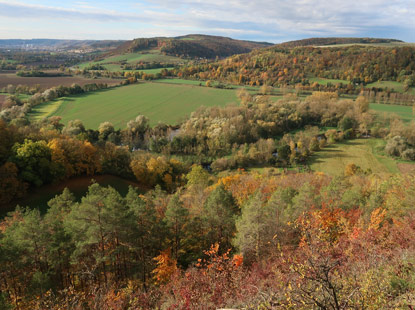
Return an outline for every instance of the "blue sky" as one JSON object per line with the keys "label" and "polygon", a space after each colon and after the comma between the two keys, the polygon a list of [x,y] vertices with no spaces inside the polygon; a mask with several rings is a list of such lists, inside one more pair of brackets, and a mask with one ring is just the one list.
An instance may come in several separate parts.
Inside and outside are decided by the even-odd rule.
{"label": "blue sky", "polygon": [[166,36],[175,36],[193,33],[220,35],[234,38],[261,41],[277,42],[312,37],[336,36],[355,37],[379,37],[400,39],[409,42],[415,42],[415,0],[198,0],[151,0],[143,1],[121,0],[116,1],[100,0],[82,0],[78,1],[62,0],[0,0],[0,39],[19,38],[98,39],[131,39],[139,37]]}

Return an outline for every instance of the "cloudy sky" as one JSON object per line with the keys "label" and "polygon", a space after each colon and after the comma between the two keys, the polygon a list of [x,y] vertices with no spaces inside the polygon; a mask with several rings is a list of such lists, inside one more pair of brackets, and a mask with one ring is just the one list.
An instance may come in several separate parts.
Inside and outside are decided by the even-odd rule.
{"label": "cloudy sky", "polygon": [[241,39],[276,42],[312,37],[337,36],[346,36],[394,38],[415,43],[415,0],[148,0],[144,1],[126,0],[83,0],[79,1],[63,0],[0,0],[0,39],[21,38],[99,39],[130,39],[140,37],[165,36],[174,36],[195,33],[221,35]]}

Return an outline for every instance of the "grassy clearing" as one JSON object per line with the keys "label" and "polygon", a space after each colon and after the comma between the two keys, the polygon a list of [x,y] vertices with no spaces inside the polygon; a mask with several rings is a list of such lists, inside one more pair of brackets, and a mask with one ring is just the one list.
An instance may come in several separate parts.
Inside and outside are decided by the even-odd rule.
{"label": "grassy clearing", "polygon": [[371,88],[373,87],[380,88],[384,88],[393,89],[398,92],[403,92],[403,84],[399,82],[393,81],[376,81],[378,82],[371,83],[366,85],[367,88]]}
{"label": "grassy clearing", "polygon": [[50,102],[41,104],[34,107],[30,113],[29,112],[29,117],[30,121],[37,121],[42,119],[53,115],[63,102],[63,101],[64,100],[60,99],[58,100],[54,100]]}
{"label": "grassy clearing", "polygon": [[[375,87],[378,88],[383,88],[383,89],[387,88],[390,90],[395,90],[395,91],[400,93],[404,93],[404,88],[403,83],[398,82],[394,81],[379,81],[377,82],[376,82],[369,84],[366,85],[367,88]],[[408,92],[412,94],[415,94],[415,88],[413,87],[411,88],[410,88]]]}
{"label": "grassy clearing", "polygon": [[[152,69],[136,70],[131,70],[133,71],[143,72],[147,74],[155,74],[159,73],[164,69],[170,70],[175,68],[171,67],[167,67],[169,68],[158,68]],[[130,71],[130,70],[126,70],[129,71]]]}
{"label": "grassy clearing", "polygon": [[350,82],[345,80],[331,79],[320,78],[316,77],[311,77],[313,78],[309,78],[310,83],[314,83],[316,82],[319,84],[323,85],[327,85],[328,83],[335,84],[349,84]]}
{"label": "grassy clearing", "polygon": [[108,90],[104,90],[67,98],[61,98],[61,102],[50,102],[42,104],[38,106],[35,114],[30,113],[29,117],[38,119],[47,116],[61,116],[64,125],[70,120],[79,119],[83,121],[86,128],[98,128],[99,124],[106,121],[110,121],[118,128],[124,128],[129,120],[134,119],[137,115],[142,114],[150,118],[151,124],[154,125],[161,121],[170,124],[175,124],[201,106],[225,106],[226,104],[238,102],[235,91],[193,86],[191,85],[175,85],[159,83],[145,83],[127,86]]}
{"label": "grassy clearing", "polygon": [[123,70],[120,64],[103,64],[105,65],[101,65],[107,70],[113,72],[123,71]]}
{"label": "grassy clearing", "polygon": [[380,115],[385,114],[390,115],[393,113],[398,115],[403,121],[407,122],[411,121],[415,119],[412,108],[412,106],[395,105],[387,104],[380,104],[372,103],[369,108],[375,111]]}
{"label": "grassy clearing", "polygon": [[179,79],[173,78],[169,78],[167,79],[163,79],[155,80],[154,82],[158,83],[177,84],[191,85],[200,86],[205,86],[206,84],[206,82],[205,81],[193,80]]}
{"label": "grassy clearing", "polygon": [[384,141],[380,139],[357,139],[340,143],[331,145],[313,155],[311,159],[311,169],[314,171],[320,171],[332,175],[343,175],[346,165],[353,163],[365,170],[370,169],[375,173],[400,173],[395,160],[380,153]]}

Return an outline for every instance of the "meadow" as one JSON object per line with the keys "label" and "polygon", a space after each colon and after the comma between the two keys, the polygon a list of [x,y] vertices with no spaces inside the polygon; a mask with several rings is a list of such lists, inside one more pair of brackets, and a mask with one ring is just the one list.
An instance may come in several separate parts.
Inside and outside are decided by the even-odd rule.
{"label": "meadow", "polygon": [[346,84],[346,85],[350,83],[349,81],[345,80],[334,79],[330,79],[314,77],[310,77],[309,80],[311,84],[316,82],[319,84],[323,85],[327,85],[328,83],[333,84]]}
{"label": "meadow", "polygon": [[374,173],[399,173],[397,163],[393,158],[382,155],[380,151],[385,142],[380,139],[357,139],[335,144],[326,147],[313,155],[310,161],[310,168],[314,171],[319,171],[331,175],[343,175],[347,165],[353,163],[361,168],[365,171],[369,169]]}
{"label": "meadow", "polygon": [[[393,90],[400,93],[404,93],[404,88],[403,83],[398,82],[394,81],[380,81],[376,82],[369,84],[366,85],[367,88],[375,87],[378,88],[383,88],[383,89],[387,88],[390,90],[394,89]],[[412,94],[415,94],[415,88],[413,87],[411,87],[408,92]]]}
{"label": "meadow", "polygon": [[395,114],[399,116],[404,122],[408,122],[414,120],[414,115],[412,106],[395,105],[389,104],[382,104],[372,103],[369,108],[381,115],[385,114],[389,116],[392,114]]}
{"label": "meadow", "polygon": [[128,121],[141,114],[148,117],[152,125],[162,122],[169,124],[176,124],[182,119],[201,106],[224,106],[231,103],[237,104],[236,91],[187,85],[182,84],[178,85],[161,83],[143,83],[106,90],[70,97],[62,98],[58,100],[41,104],[35,107],[29,115],[30,119],[39,119],[50,116],[61,116],[64,125],[70,120],[81,119],[86,127],[96,129],[101,122],[111,121],[116,128],[124,128]]}
{"label": "meadow", "polygon": [[[366,85],[365,88],[373,88],[371,87],[393,90],[400,93],[404,93],[404,88],[403,83],[395,81],[376,81],[378,82],[371,83]],[[314,83],[317,82],[317,83],[322,85],[326,85],[329,83],[334,85],[337,84],[349,84],[350,82],[346,80],[332,79],[321,78],[315,77],[310,77],[309,79],[310,83]],[[415,94],[415,88],[413,87],[409,89],[409,93],[414,94]]]}

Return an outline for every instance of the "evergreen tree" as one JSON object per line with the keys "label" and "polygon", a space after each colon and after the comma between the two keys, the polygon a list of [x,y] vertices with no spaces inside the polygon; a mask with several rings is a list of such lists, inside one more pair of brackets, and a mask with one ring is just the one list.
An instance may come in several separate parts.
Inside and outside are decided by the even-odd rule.
{"label": "evergreen tree", "polygon": [[128,210],[122,198],[117,191],[112,188],[104,188],[99,186],[99,184],[94,184],[89,187],[87,195],[82,199],[81,203],[73,206],[71,211],[65,220],[65,230],[72,235],[75,242],[75,250],[72,256],[72,263],[81,266],[81,270],[86,277],[88,279],[107,283],[108,277],[107,273],[111,270],[115,272],[118,277],[122,277],[120,269],[120,262],[117,258],[124,247],[120,241],[120,237],[123,233],[125,220],[128,214]]}
{"label": "evergreen tree", "polygon": [[164,234],[165,230],[162,223],[158,218],[153,202],[147,203],[140,198],[137,190],[130,186],[128,193],[125,200],[129,210],[129,216],[124,223],[126,235],[126,244],[128,244],[129,251],[135,254],[130,259],[131,273],[138,276],[145,287],[154,266],[153,258],[157,256],[162,249]]}
{"label": "evergreen tree", "polygon": [[278,229],[278,225],[276,213],[276,204],[264,204],[262,201],[262,196],[260,192],[257,192],[242,208],[242,215],[236,222],[236,227],[237,233],[234,242],[235,245],[243,254],[245,262],[251,262],[254,260],[258,261],[266,255],[274,250],[272,245],[275,245],[275,239]]}
{"label": "evergreen tree", "polygon": [[180,257],[181,259],[183,253],[184,241],[186,237],[186,227],[189,221],[189,211],[184,207],[182,202],[180,200],[180,196],[177,192],[171,199],[167,207],[164,220],[167,228],[172,249],[172,255],[179,263],[181,262]]}
{"label": "evergreen tree", "polygon": [[51,274],[55,277],[55,281],[59,283],[59,286],[63,288],[73,284],[70,271],[70,258],[74,250],[74,243],[70,234],[65,230],[64,223],[66,217],[70,212],[72,207],[76,204],[74,195],[66,188],[65,188],[61,195],[57,195],[55,198],[51,199],[48,203],[49,208],[44,218],[45,225],[48,231],[48,241],[46,246],[46,250],[48,258],[48,263]]}
{"label": "evergreen tree", "polygon": [[211,244],[220,243],[222,249],[227,249],[231,248],[231,242],[235,229],[235,217],[237,212],[236,205],[232,196],[232,194],[226,191],[223,185],[220,185],[213,190],[204,204],[204,213],[202,217],[203,223],[205,230],[205,248],[209,248]]}

